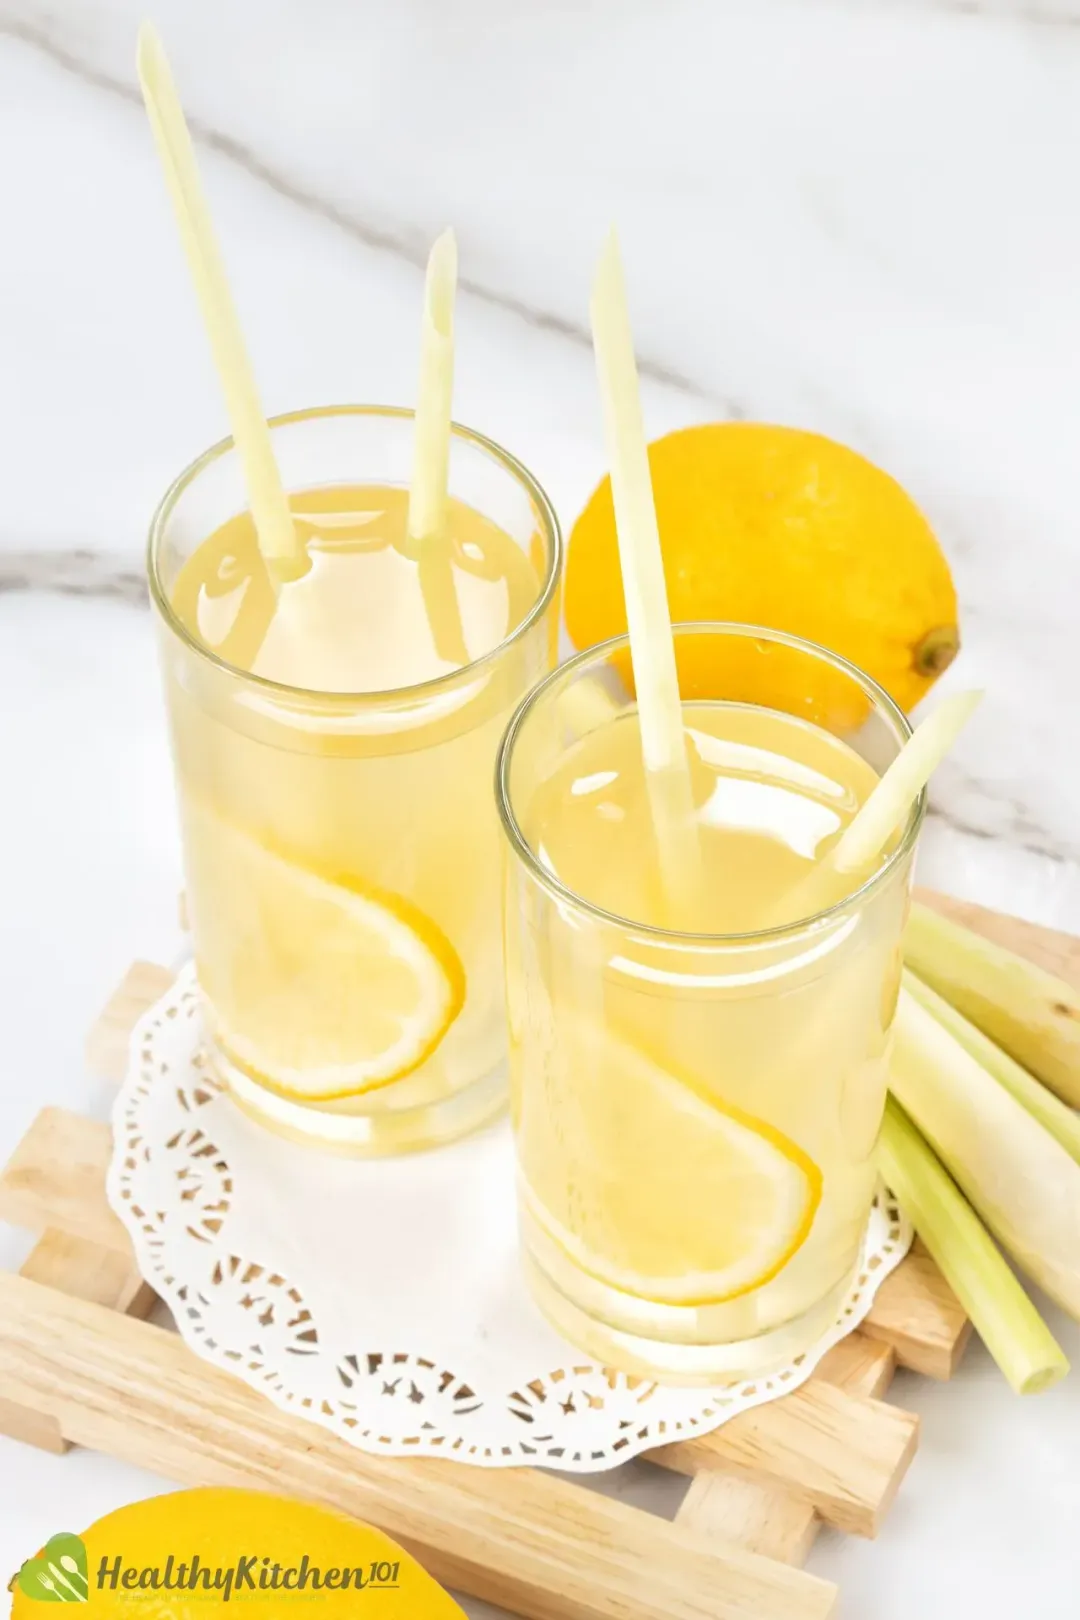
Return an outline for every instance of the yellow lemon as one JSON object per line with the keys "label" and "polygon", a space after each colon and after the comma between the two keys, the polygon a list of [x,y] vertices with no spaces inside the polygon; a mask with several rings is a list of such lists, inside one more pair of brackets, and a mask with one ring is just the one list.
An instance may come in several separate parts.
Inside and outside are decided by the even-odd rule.
{"label": "yellow lemon", "polygon": [[797,1145],[772,1126],[722,1102],[701,1085],[666,1071],[640,1050],[582,1022],[567,1032],[563,1061],[550,1064],[544,1094],[519,1100],[518,1139],[527,1206],[538,1223],[579,1267],[602,1282],[643,1299],[684,1306],[717,1305],[765,1284],[785,1266],[807,1238],[822,1194],[821,1171]]}
{"label": "yellow lemon", "polygon": [[[648,447],[672,620],[731,620],[790,632],[839,653],[876,679],[905,711],[911,710],[958,652],[957,600],[947,561],[922,513],[893,479],[853,451],[818,434],[765,424],[717,423],[676,431]],[[679,649],[682,695],[768,702],[826,725],[858,724],[850,684],[805,661],[748,640],[723,648],[713,640]],[[603,479],[571,531],[565,585],[566,625],[580,649],[627,630],[609,478]]]}
{"label": "yellow lemon", "polygon": [[88,1612],[99,1618],[138,1614],[142,1620],[195,1620],[240,1611],[280,1620],[291,1613],[354,1614],[372,1604],[385,1620],[462,1620],[462,1611],[423,1569],[389,1537],[341,1514],[305,1502],[246,1490],[205,1488],[162,1495],[121,1508],[94,1523],[81,1537],[68,1534],[53,1537],[37,1558],[29,1560],[12,1583],[12,1620],[39,1620],[41,1601],[88,1602]]}
{"label": "yellow lemon", "polygon": [[200,948],[199,973],[215,1035],[226,1053],[243,1071],[286,1096],[317,1102],[353,1096],[385,1086],[411,1072],[434,1050],[464,1004],[465,978],[458,954],[434,923],[399,897],[368,889],[351,878],[332,879],[296,864],[209,811],[189,806],[184,820],[190,893],[211,899],[195,921]]}

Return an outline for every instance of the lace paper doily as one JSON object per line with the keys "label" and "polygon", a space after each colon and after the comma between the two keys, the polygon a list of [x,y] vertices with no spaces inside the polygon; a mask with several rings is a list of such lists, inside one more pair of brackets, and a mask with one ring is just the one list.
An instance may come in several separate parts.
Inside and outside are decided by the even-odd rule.
{"label": "lace paper doily", "polygon": [[131,1235],[142,1273],[172,1310],[182,1336],[199,1355],[237,1375],[286,1410],[306,1416],[364,1450],[405,1455],[432,1453],[483,1466],[546,1465],[580,1472],[606,1469],[658,1444],[705,1434],[737,1413],[788,1392],[807,1378],[822,1355],[865,1317],[878,1286],[905,1256],[912,1231],[888,1195],[880,1193],[870,1220],[860,1272],[835,1326],[813,1352],[766,1378],[708,1389],[671,1388],[606,1370],[560,1339],[531,1301],[518,1268],[513,1153],[508,1124],[500,1124],[441,1150],[393,1159],[349,1160],[280,1140],[248,1119],[210,1077],[194,971],[189,965],[133,1033],[128,1071],[114,1114],[115,1147],[108,1180],[109,1201]]}

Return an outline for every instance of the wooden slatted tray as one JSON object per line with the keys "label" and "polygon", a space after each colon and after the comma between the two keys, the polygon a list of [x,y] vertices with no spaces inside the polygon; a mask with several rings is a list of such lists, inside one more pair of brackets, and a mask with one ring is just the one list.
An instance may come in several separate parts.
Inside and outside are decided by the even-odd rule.
{"label": "wooden slatted tray", "polygon": [[[60,1454],[74,1443],[107,1452],[185,1483],[260,1487],[308,1497],[375,1524],[409,1548],[440,1582],[538,1620],[814,1620],[832,1613],[837,1589],[800,1568],[822,1523],[860,1536],[875,1536],[916,1449],[918,1419],[883,1400],[897,1364],[939,1380],[952,1377],[967,1342],[970,1324],[933,1263],[919,1245],[882,1287],[864,1327],[830,1352],[807,1385],[780,1400],[741,1414],[712,1435],[654,1450],[649,1460],[691,1478],[674,1523],[540,1470],[486,1471],[448,1461],[371,1456],[274,1407],[245,1385],[197,1358],[168,1327],[147,1321],[156,1299],[135,1268],[127,1236],[105,1200],[104,1179],[111,1145],[108,1126],[61,1109],[40,1112],[0,1176],[0,1218],[40,1234],[19,1274],[0,1273],[0,1432]],[[169,986],[169,970],[142,962],[131,969],[88,1038],[88,1057],[95,1072],[119,1080],[133,1023]],[[1080,984],[1080,941],[934,895],[932,903]]]}

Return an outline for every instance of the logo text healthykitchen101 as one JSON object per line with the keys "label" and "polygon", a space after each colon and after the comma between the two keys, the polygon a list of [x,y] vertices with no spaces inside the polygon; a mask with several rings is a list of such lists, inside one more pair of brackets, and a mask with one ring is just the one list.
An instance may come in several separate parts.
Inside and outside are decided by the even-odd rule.
{"label": "logo text healthykitchen101", "polygon": [[312,1564],[305,1553],[299,1564],[284,1566],[265,1555],[239,1556],[233,1564],[213,1567],[202,1563],[198,1555],[183,1560],[170,1553],[164,1565],[142,1566],[125,1564],[120,1555],[102,1555],[92,1576],[95,1590],[214,1592],[224,1602],[243,1592],[286,1592],[361,1591],[371,1588],[395,1589],[399,1586],[400,1562],[377,1561],[365,1566],[323,1566]]}
{"label": "logo text healthykitchen101", "polygon": [[225,1566],[205,1564],[197,1554],[182,1558],[170,1553],[163,1565],[129,1564],[118,1554],[101,1556],[93,1572],[89,1571],[86,1549],[81,1538],[65,1533],[53,1537],[40,1555],[26,1562],[12,1583],[37,1602],[87,1602],[95,1590],[137,1592],[172,1591],[212,1595],[226,1603],[238,1594],[264,1592],[303,1593],[399,1589],[400,1562],[373,1561],[366,1565],[325,1566],[312,1563],[305,1553],[298,1565],[284,1565],[263,1554],[242,1556]]}

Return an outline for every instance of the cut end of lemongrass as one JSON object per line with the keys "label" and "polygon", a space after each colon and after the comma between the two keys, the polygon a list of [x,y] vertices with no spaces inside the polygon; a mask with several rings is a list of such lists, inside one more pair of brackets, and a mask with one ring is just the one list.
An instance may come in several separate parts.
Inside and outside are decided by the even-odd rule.
{"label": "cut end of lemongrass", "polygon": [[240,460],[259,547],[274,587],[301,552],[292,515],[275,460],[269,427],[263,412],[201,184],[192,144],[162,42],[151,22],[142,23],[138,36],[136,69],[226,405],[235,446]]}
{"label": "cut end of lemongrass", "polygon": [[416,544],[443,532],[448,490],[454,359],[454,312],[458,272],[456,239],[452,230],[447,228],[432,245],[427,264],[421,332],[420,374],[416,409],[413,466],[407,524],[409,539]]}
{"label": "cut end of lemongrass", "polygon": [[147,18],[140,23],[137,36],[136,63],[140,79],[147,70],[154,71],[162,66],[168,72],[168,66],[163,44],[157,29],[151,20]]}
{"label": "cut end of lemongrass", "polygon": [[453,324],[458,268],[456,236],[452,228],[446,228],[434,242],[430,251],[426,275],[425,296],[425,314],[438,337],[447,342],[453,341]]}
{"label": "cut end of lemongrass", "polygon": [[1015,1392],[1026,1395],[1039,1393],[1053,1386],[1069,1372],[1069,1361],[969,1203],[903,1109],[889,1097],[877,1152],[880,1171],[973,1323],[988,1350]]}
{"label": "cut end of lemongrass", "polygon": [[1070,1369],[1070,1364],[1062,1351],[1061,1360],[1032,1371],[1018,1388],[1017,1392],[1023,1395],[1029,1395],[1041,1393],[1051,1388],[1067,1375]]}
{"label": "cut end of lemongrass", "polygon": [[941,763],[984,696],[980,689],[947,697],[917,729],[894,760],[832,850],[829,860],[835,872],[850,873],[864,869],[880,856],[894,834],[903,825],[934,771]]}
{"label": "cut end of lemongrass", "polygon": [[136,61],[137,68],[141,76],[143,64],[147,54],[153,50],[159,41],[159,36],[156,29],[149,19],[144,19],[139,26],[137,36]]}

